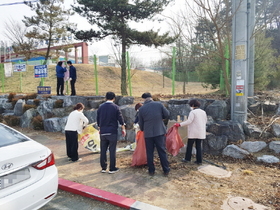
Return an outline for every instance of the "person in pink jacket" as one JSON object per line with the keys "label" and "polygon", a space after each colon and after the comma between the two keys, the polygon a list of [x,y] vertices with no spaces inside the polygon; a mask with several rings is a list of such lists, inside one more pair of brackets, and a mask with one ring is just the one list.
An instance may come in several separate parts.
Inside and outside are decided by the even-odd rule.
{"label": "person in pink jacket", "polygon": [[177,127],[184,126],[188,126],[188,139],[187,148],[186,152],[185,157],[182,161],[185,162],[189,162],[191,161],[192,151],[193,144],[195,143],[196,147],[196,159],[195,163],[200,165],[201,163],[202,165],[202,140],[206,138],[206,130],[207,116],[205,111],[199,108],[200,104],[198,100],[192,99],[189,103],[190,106],[192,110],[189,114],[188,118],[185,122],[177,123],[173,124]]}

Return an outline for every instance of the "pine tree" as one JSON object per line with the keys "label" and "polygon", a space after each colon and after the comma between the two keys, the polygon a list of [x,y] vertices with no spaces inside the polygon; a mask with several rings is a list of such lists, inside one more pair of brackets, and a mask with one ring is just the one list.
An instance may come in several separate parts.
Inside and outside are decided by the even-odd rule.
{"label": "pine tree", "polygon": [[174,38],[167,33],[160,35],[158,31],[148,30],[150,31],[138,31],[130,27],[128,23],[135,22],[139,22],[146,19],[150,20],[155,17],[155,15],[163,11],[163,10],[172,0],[77,0],[78,6],[72,6],[74,11],[87,19],[90,24],[99,28],[97,30],[91,29],[86,31],[82,30],[70,30],[75,34],[76,38],[85,41],[91,41],[95,38],[100,40],[108,36],[110,36],[120,41],[122,51],[121,54],[121,91],[122,95],[127,95],[127,86],[126,63],[126,50],[130,45],[134,44],[157,47],[174,42]]}
{"label": "pine tree", "polygon": [[62,6],[65,0],[39,0],[36,4],[29,1],[23,2],[30,7],[33,12],[34,10],[35,15],[31,17],[24,16],[24,20],[23,21],[26,27],[30,27],[33,29],[25,34],[26,37],[40,41],[41,41],[47,44],[47,50],[44,54],[45,60],[44,65],[49,58],[51,53],[49,48],[61,39],[68,36],[67,32],[68,34],[67,28],[76,26],[68,22],[69,18],[72,14],[71,10],[65,10]]}

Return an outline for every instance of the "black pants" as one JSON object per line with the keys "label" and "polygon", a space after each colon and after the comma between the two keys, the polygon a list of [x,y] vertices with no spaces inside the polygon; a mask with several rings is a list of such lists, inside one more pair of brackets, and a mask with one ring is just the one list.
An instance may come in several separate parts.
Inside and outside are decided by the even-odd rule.
{"label": "black pants", "polygon": [[76,95],[75,85],[76,79],[72,79],[70,82],[71,88],[71,94],[72,96]]}
{"label": "black pants", "polygon": [[64,78],[57,78],[57,95],[63,95],[64,87]]}
{"label": "black pants", "polygon": [[161,165],[164,172],[168,172],[170,171],[169,164],[166,152],[165,143],[165,139],[164,135],[160,135],[160,136],[145,138],[146,147],[147,161],[149,173],[151,173],[155,172],[154,159],[154,148],[156,147],[160,160]]}
{"label": "black pants", "polygon": [[112,134],[110,135],[100,135],[101,143],[100,148],[101,146],[100,159],[100,163],[102,170],[106,170],[107,168],[107,150],[109,147],[110,159],[110,164],[109,169],[110,171],[114,171],[116,168],[116,154],[117,138],[117,134]]}
{"label": "black pants", "polygon": [[78,135],[77,131],[65,131],[66,141],[66,148],[67,156],[73,161],[75,161],[79,159],[78,154]]}
{"label": "black pants", "polygon": [[202,163],[202,151],[201,147],[202,139],[188,139],[187,148],[185,156],[185,160],[190,161],[191,161],[192,151],[193,145],[195,141],[196,149],[196,159],[197,163]]}

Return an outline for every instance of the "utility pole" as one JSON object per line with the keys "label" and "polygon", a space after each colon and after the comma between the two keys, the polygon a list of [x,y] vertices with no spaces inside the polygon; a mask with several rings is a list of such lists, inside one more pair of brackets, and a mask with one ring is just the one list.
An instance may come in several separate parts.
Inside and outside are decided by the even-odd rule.
{"label": "utility pole", "polygon": [[255,41],[254,29],[255,25],[255,1],[257,0],[248,0],[247,6],[248,12],[248,53],[249,57],[248,68],[248,97],[253,97],[254,95],[254,69]]}
{"label": "utility pole", "polygon": [[233,19],[232,38],[232,70],[231,103],[231,119],[236,122],[239,122],[242,126],[247,119],[247,106],[248,84],[248,30],[247,25],[248,21],[247,8],[247,0],[233,0],[232,3],[232,12],[234,15]]}

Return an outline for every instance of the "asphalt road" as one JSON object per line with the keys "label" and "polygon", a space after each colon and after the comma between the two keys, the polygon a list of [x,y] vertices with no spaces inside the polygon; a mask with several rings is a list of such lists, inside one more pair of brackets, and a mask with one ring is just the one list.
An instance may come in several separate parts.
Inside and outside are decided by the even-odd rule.
{"label": "asphalt road", "polygon": [[108,203],[85,197],[67,192],[66,191],[58,190],[58,193],[54,199],[53,199],[47,204],[38,210],[124,210],[124,208],[122,208],[112,205]]}

